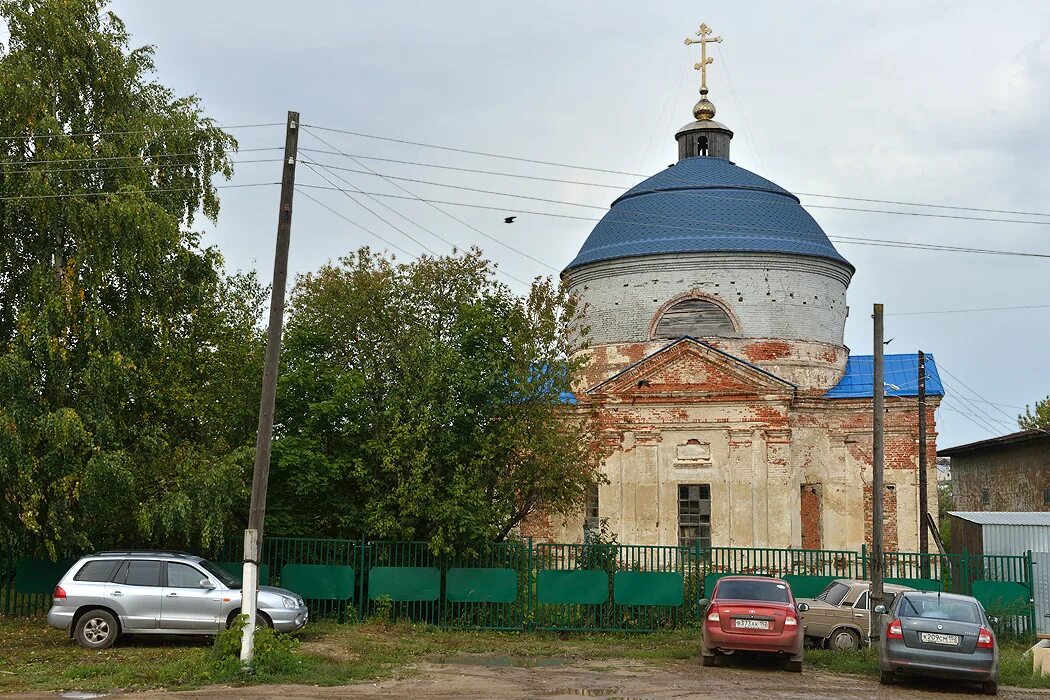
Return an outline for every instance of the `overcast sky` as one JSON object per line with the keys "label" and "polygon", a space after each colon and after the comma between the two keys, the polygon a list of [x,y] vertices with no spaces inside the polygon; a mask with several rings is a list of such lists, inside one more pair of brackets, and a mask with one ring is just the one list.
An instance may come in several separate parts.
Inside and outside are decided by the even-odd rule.
{"label": "overcast sky", "polygon": [[[122,0],[113,4],[139,44],[156,44],[158,79],[180,94],[197,94],[209,115],[226,125],[284,121],[288,109],[301,111],[303,123],[422,142],[648,175],[677,160],[673,133],[690,118],[697,96],[696,49],[682,44],[703,20],[726,40],[715,51],[709,81],[719,120],[734,130],[733,160],[793,191],[985,208],[1050,212],[1050,2],[738,2],[308,2],[183,0],[168,3]],[[948,384],[950,401],[938,413],[938,445],[945,447],[1011,431],[1020,408],[1050,393],[1046,356],[1050,330],[1050,308],[1040,309],[886,317],[887,353],[933,352]],[[1050,303],[1050,260],[835,244],[858,269],[850,288],[846,344],[856,353],[871,353],[871,305],[882,301],[890,314]],[[471,227],[417,202],[389,199],[385,203],[459,247],[478,245],[501,266],[510,285],[561,269],[574,257],[594,222],[521,213],[513,226],[503,225],[504,207],[596,218],[600,210],[402,182],[402,186],[423,197],[495,206],[497,210],[443,207]],[[1049,253],[1050,218],[954,211],[942,213],[1039,221],[1029,224],[927,218],[809,208],[828,234]],[[271,279],[278,188],[223,189],[221,218],[206,240],[221,247],[231,269],[257,268],[264,283]],[[641,178],[498,160],[312,130],[341,152],[630,187]],[[291,256],[292,273],[309,271],[360,246],[391,247],[297,194]],[[620,189],[477,175],[377,161],[364,162],[382,173],[606,207]],[[420,243],[410,240],[338,192],[309,191],[329,206],[413,255],[450,246],[372,202],[366,203]],[[283,127],[233,130],[244,148],[282,145]],[[234,184],[279,180],[278,162],[238,164]],[[374,176],[341,173],[362,190],[398,193]],[[906,209],[801,196],[804,204]],[[331,164],[361,169],[345,157],[303,154]],[[963,394],[980,405],[979,426],[957,411],[975,411]],[[307,132],[299,147],[329,149]],[[300,165],[299,182],[326,184]],[[250,152],[237,159],[274,158],[276,152]],[[473,229],[505,242],[520,252],[503,247]],[[995,405],[982,404],[962,383]]]}

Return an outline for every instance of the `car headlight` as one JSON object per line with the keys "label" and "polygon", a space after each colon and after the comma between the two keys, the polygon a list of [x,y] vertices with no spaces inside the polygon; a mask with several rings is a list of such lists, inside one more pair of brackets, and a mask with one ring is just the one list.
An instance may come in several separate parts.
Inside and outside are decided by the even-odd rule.
{"label": "car headlight", "polygon": [[289,609],[296,609],[300,606],[296,599],[287,597],[282,597],[284,608]]}

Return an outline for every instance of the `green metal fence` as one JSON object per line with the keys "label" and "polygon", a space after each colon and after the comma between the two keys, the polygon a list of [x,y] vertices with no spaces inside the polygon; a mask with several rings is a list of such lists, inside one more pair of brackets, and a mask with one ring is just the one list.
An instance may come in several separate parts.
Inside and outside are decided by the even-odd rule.
{"label": "green metal fence", "polygon": [[[312,616],[354,621],[377,615],[448,627],[509,630],[646,631],[700,623],[699,601],[721,576],[732,574],[775,575],[789,582],[796,597],[813,597],[835,578],[867,578],[871,563],[867,551],[716,547],[704,550],[686,547],[594,543],[574,544],[533,544],[529,541],[494,543],[475,555],[451,558],[435,556],[426,543],[274,537],[263,541],[261,564],[261,582],[292,589],[306,600]],[[969,594],[981,600],[990,613],[1003,619],[1000,630],[1021,635],[1035,632],[1031,552],[1023,556],[889,553],[883,558],[886,581],[922,589]],[[0,554],[0,613],[9,617],[45,614],[50,605],[52,590],[74,559],[55,562],[19,557],[10,552]],[[220,548],[216,560],[239,577],[242,542],[232,538]]]}

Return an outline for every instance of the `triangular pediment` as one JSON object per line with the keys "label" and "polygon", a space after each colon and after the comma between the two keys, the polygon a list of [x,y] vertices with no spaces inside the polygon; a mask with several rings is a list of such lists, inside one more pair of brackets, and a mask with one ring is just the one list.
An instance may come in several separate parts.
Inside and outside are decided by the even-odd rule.
{"label": "triangular pediment", "polygon": [[693,338],[685,337],[664,347],[589,390],[588,394],[627,397],[722,397],[771,396],[792,395],[796,387],[792,384],[763,369]]}

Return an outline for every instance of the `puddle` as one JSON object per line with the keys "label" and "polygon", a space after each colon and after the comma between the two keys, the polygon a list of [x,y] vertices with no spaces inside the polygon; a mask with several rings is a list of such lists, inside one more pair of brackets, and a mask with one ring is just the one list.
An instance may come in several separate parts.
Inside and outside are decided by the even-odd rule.
{"label": "puddle", "polygon": [[88,700],[105,697],[110,694],[106,693],[100,693],[85,691],[69,691],[60,694],[59,697],[71,700]]}
{"label": "puddle", "polygon": [[557,657],[532,657],[461,654],[454,656],[433,657],[431,660],[436,663],[454,665],[468,665],[492,667],[539,668],[560,666],[568,663],[569,659]]}

